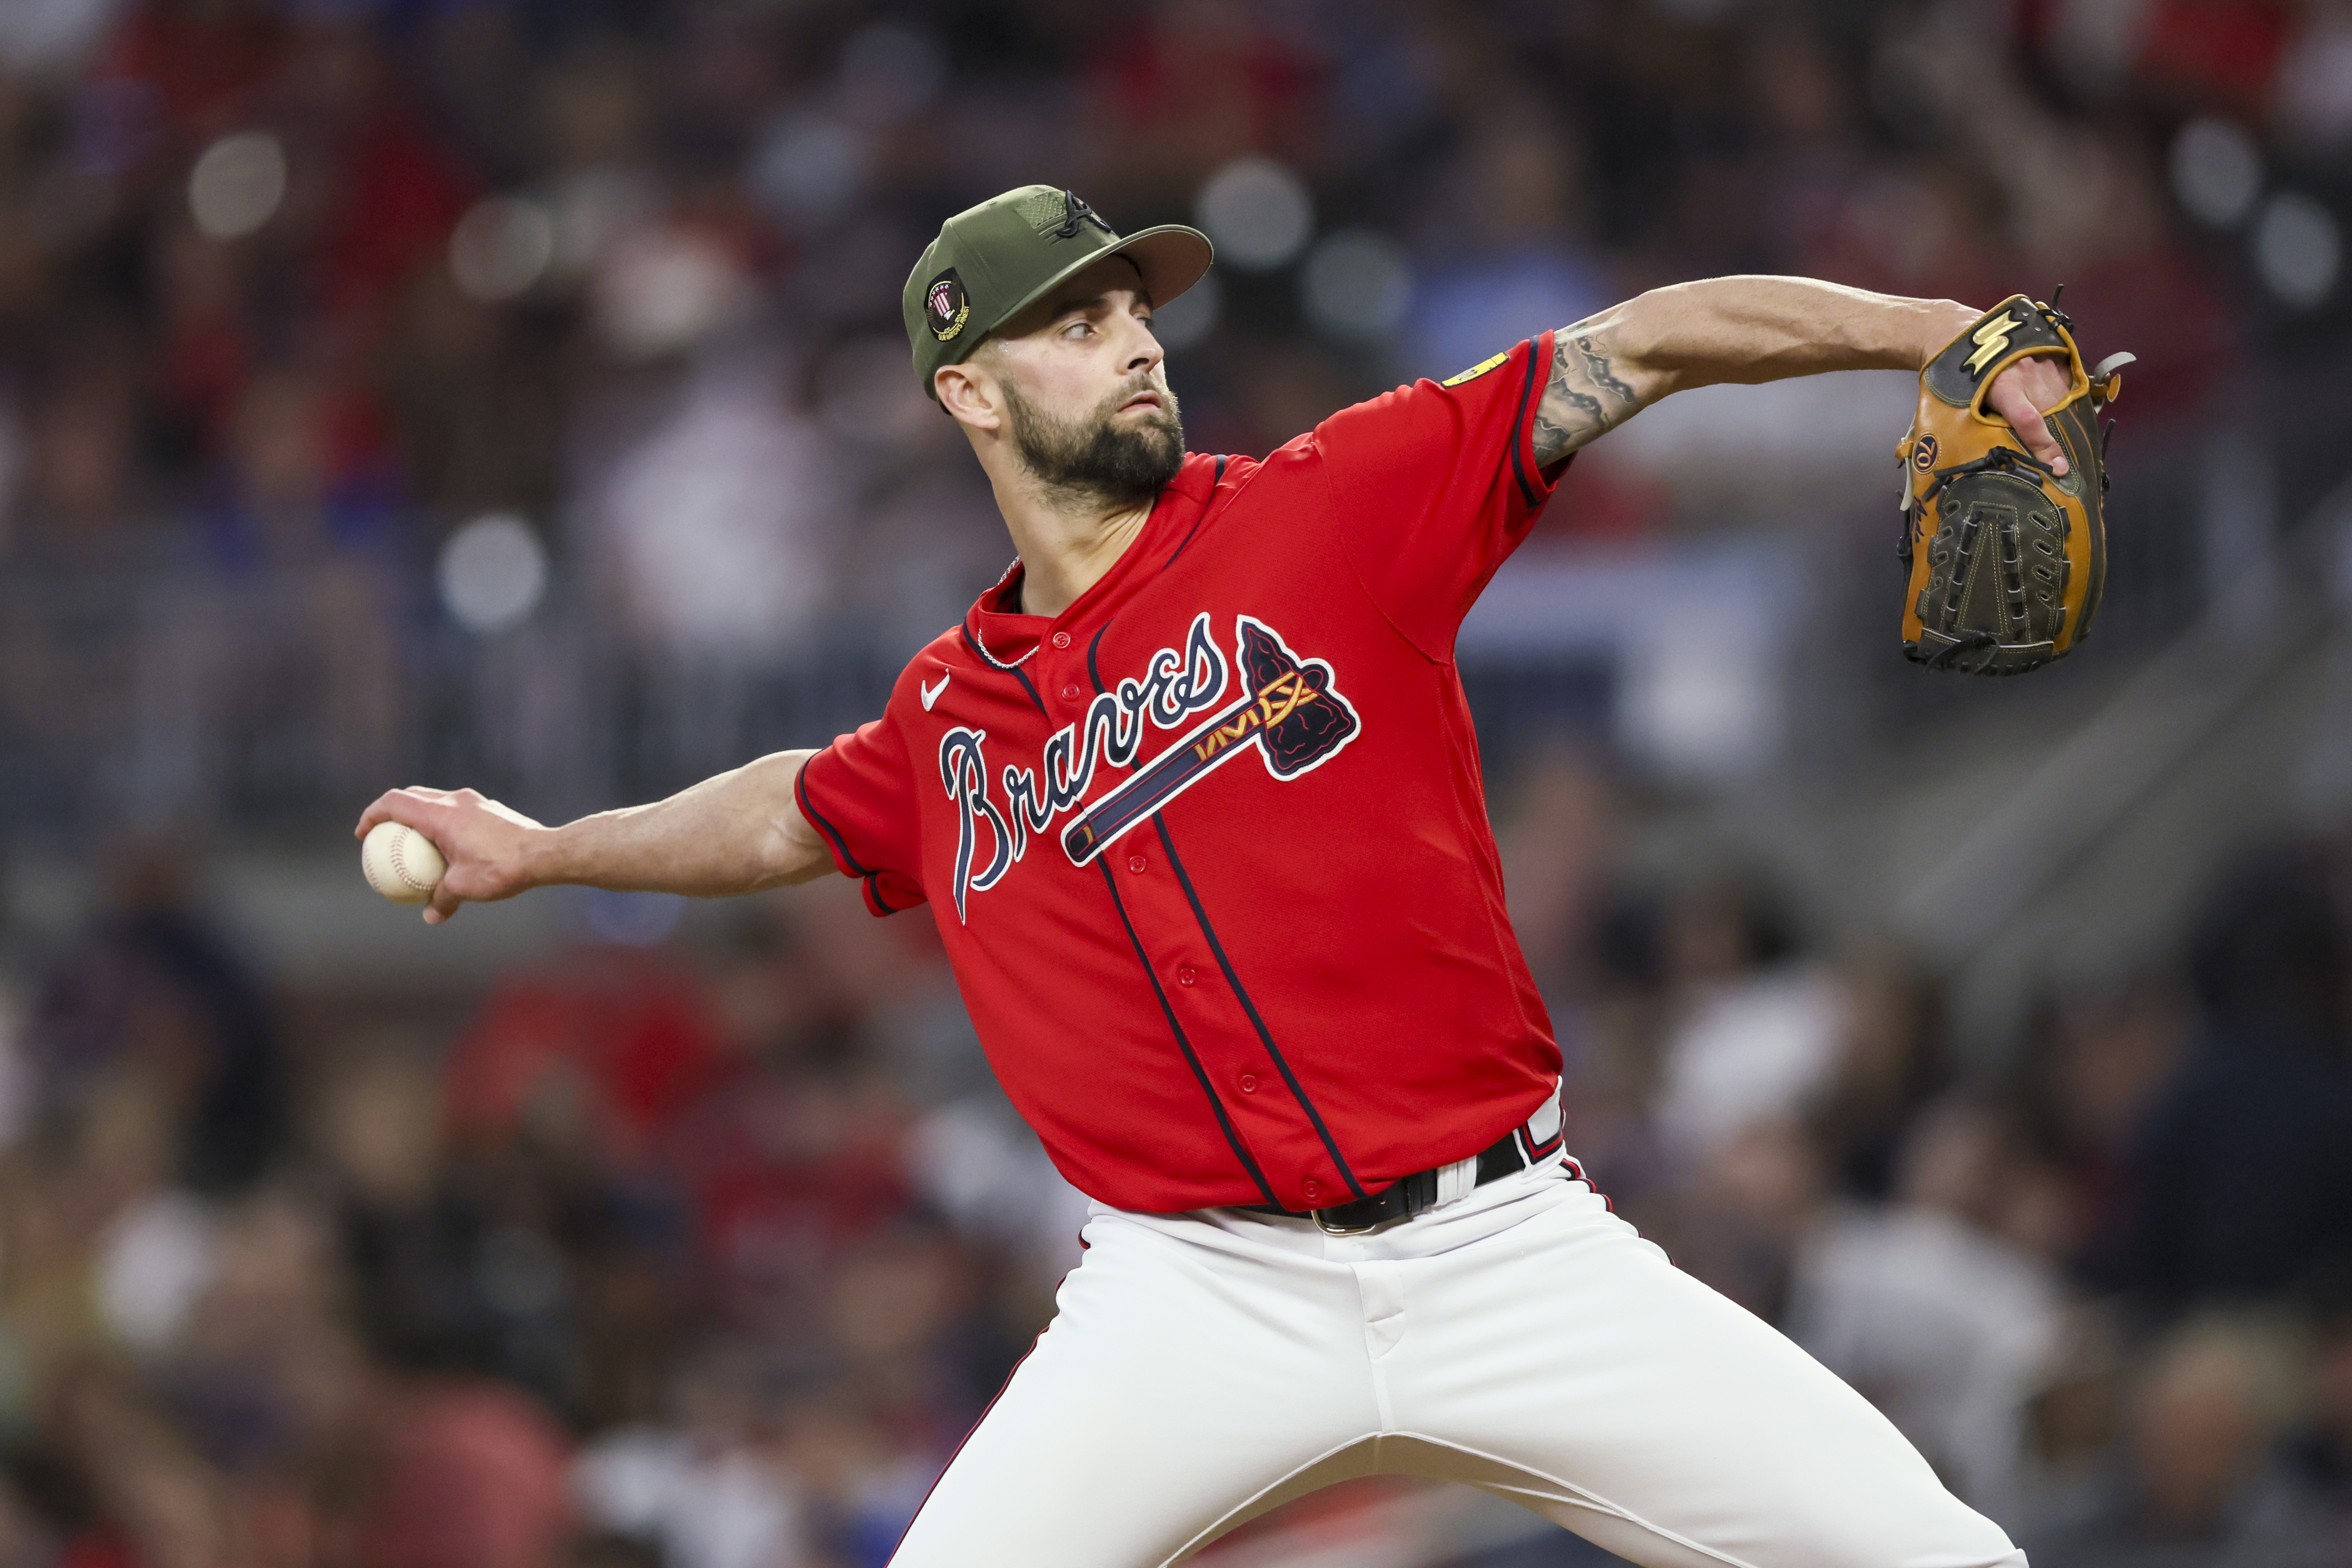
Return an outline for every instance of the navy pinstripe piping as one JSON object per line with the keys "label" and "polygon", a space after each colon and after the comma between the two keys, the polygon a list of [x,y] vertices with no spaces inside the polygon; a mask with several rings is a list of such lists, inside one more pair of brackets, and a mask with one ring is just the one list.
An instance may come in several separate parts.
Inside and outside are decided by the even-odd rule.
{"label": "navy pinstripe piping", "polygon": [[1278,1047],[1233,967],[1170,837],[1160,814],[1155,814],[1151,819],[1211,951],[1262,1042],[1353,1194],[1360,1199],[1370,1195],[1354,1176],[1326,1124]]}
{"label": "navy pinstripe piping", "polygon": [[795,776],[794,794],[803,815],[819,828],[834,845],[842,861],[855,876],[870,877],[877,874],[862,865],[851,852],[842,836],[824,816],[814,808],[807,794],[805,781],[809,764],[824,752],[820,751],[805,761]]}
{"label": "navy pinstripe piping", "polygon": [[1171,566],[1188,546],[1203,521],[1210,506],[1213,504],[1215,487],[1220,483],[1229,459],[1228,456],[1222,455],[1216,458],[1210,500],[1204,506],[1201,516],[1197,517],[1182,541],[1162,566],[1163,571]]}
{"label": "navy pinstripe piping", "polygon": [[[1317,1110],[1277,1046],[1229,961],[1176,850],[1160,813],[1150,817],[1190,905],[1221,969],[1261,1040],[1352,1193],[1359,1198],[1369,1195],[1354,1175]],[[1089,645],[1087,658],[1089,677],[1098,695],[1104,689],[1097,664],[1098,645],[1108,626],[1107,622]],[[1160,983],[1129,924],[1129,933],[1158,993]],[[1171,1028],[1176,1026],[1172,1010],[1169,1016]],[[1186,1055],[1191,1058],[1191,1047],[1185,1043]],[[1224,1112],[1220,1103],[1219,1113],[1222,1121]],[[1117,897],[1115,879],[1112,884],[1115,900]],[[1139,760],[1130,768],[1140,769]],[[1108,858],[1097,863],[1107,865]],[[1119,911],[1125,920],[1123,905]]]}
{"label": "navy pinstripe piping", "polygon": [[[1151,821],[1168,854],[1188,901],[1221,969],[1261,1040],[1351,1191],[1359,1198],[1369,1195],[1357,1181],[1317,1110],[1276,1045],[1226,956],[1169,835],[1161,815],[1154,813]],[[1090,679],[1097,693],[1105,689],[1097,664],[1098,645],[1108,626],[1107,622],[1089,645],[1087,663]],[[1138,952],[1150,973],[1150,963],[1137,939]],[[1150,973],[1156,992],[1160,988],[1156,973]],[[1130,764],[1131,769],[1140,769],[1141,762]],[[1171,1011],[1171,1024],[1175,1026]]]}
{"label": "navy pinstripe piping", "polygon": [[1041,697],[1028,676],[1018,668],[1007,667],[1008,670],[1021,685],[1041,714],[1048,716]]}
{"label": "navy pinstripe piping", "polygon": [[879,913],[886,915],[898,911],[880,896],[878,886],[878,873],[869,873],[865,878],[864,888],[869,904]]}
{"label": "navy pinstripe piping", "polygon": [[1528,404],[1536,381],[1536,355],[1534,339],[1528,340],[1528,351],[1522,395],[1510,436],[1510,456],[1513,471],[1526,504],[1532,509],[1541,504],[1541,498],[1530,483],[1521,456],[1521,437],[1526,426]]}
{"label": "navy pinstripe piping", "polygon": [[1107,857],[1097,859],[1117,910],[1172,1035],[1214,1113],[1226,1141],[1267,1203],[1280,1206],[1259,1166],[1241,1140],[1207,1073],[1180,1024],[1118,894],[1115,878]]}
{"label": "navy pinstripe piping", "polygon": [[[1167,1000],[1165,993],[1124,907],[1109,868],[1109,857],[1102,857],[1096,863],[1102,868],[1114,901],[1141,964],[1165,1013],[1171,1030],[1195,1072],[1234,1152],[1270,1204],[1281,1207],[1252,1156],[1247,1152]],[[1110,624],[1107,621],[1089,642],[1087,659],[1089,677],[1097,695],[1106,689],[1098,667],[1098,647]],[[1140,761],[1129,763],[1131,771],[1140,770]]]}
{"label": "navy pinstripe piping", "polygon": [[[1099,672],[1097,658],[1099,644],[1110,623],[1107,620],[1089,642],[1087,658],[1087,670],[1096,693],[1099,696],[1106,689]],[[1140,764],[1130,764],[1131,768]]]}

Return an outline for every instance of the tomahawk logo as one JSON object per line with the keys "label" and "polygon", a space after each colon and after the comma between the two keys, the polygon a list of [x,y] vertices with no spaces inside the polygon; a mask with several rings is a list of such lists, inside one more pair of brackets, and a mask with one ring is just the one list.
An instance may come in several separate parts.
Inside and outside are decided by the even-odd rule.
{"label": "tomahawk logo", "polygon": [[1117,839],[1225,764],[1246,753],[1256,753],[1274,778],[1287,782],[1323,764],[1345,747],[1361,727],[1358,714],[1338,689],[1328,662],[1298,658],[1272,628],[1250,616],[1236,616],[1234,647],[1243,689],[1221,708],[1232,679],[1204,613],[1195,617],[1182,648],[1162,648],[1147,663],[1145,679],[1122,679],[1116,690],[1098,692],[1082,720],[1059,731],[1045,744],[1039,768],[1003,767],[1004,805],[992,799],[984,733],[957,726],[940,739],[941,785],[960,814],[953,890],[960,921],[966,919],[969,894],[990,889],[1024,857],[1032,835],[1045,833],[1055,817],[1080,805],[1100,764],[1129,766],[1139,751],[1147,716],[1159,730],[1172,730],[1204,710],[1215,709],[1158,757],[1079,813],[1060,837],[1071,863],[1083,867]]}
{"label": "tomahawk logo", "polygon": [[1085,810],[1062,834],[1063,847],[1074,864],[1084,866],[1117,838],[1234,758],[1255,749],[1274,778],[1287,782],[1330,761],[1357,734],[1361,721],[1338,689],[1327,661],[1299,658],[1271,628],[1245,615],[1237,618],[1237,656],[1247,687],[1232,706],[1213,715],[1132,777]]}

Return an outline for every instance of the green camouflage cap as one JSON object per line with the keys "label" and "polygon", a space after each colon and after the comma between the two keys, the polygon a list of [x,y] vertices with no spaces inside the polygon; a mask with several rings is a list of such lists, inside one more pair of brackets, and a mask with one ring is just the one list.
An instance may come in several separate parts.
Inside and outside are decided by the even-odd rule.
{"label": "green camouflage cap", "polygon": [[948,219],[907,280],[901,305],[916,372],[927,394],[937,399],[932,379],[937,368],[963,361],[992,331],[1070,277],[1108,255],[1126,255],[1135,265],[1153,306],[1162,306],[1199,280],[1213,259],[1208,237],[1184,226],[1159,226],[1122,237],[1084,201],[1068,190],[1032,184],[1004,194]]}

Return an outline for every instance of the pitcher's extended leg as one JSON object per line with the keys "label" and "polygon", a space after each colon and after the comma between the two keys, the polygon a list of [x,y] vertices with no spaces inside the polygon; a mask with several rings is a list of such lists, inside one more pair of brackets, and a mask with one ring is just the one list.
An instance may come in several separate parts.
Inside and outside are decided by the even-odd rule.
{"label": "pitcher's extended leg", "polygon": [[1251,1248],[1205,1225],[1099,1215],[1087,1226],[1087,1261],[1063,1283],[1056,1318],[934,1488],[893,1559],[893,1568],[1149,1568],[1168,1561],[1217,1522],[1244,1515],[1272,1488],[1315,1467],[1317,1480],[1339,1479],[1329,1463],[1375,1429],[1356,1285],[1346,1268],[1307,1257]]}
{"label": "pitcher's extended leg", "polygon": [[1399,1431],[1422,1444],[1388,1444],[1391,1464],[1463,1480],[1510,1496],[1634,1562],[1659,1568],[2021,1568],[2024,1561],[1999,1528],[1949,1494],[1914,1447],[1864,1400],[1776,1331],[1675,1268],[1577,1183],[1546,1183],[1523,1225],[1402,1266],[1405,1326],[1395,1352],[1381,1363]]}

